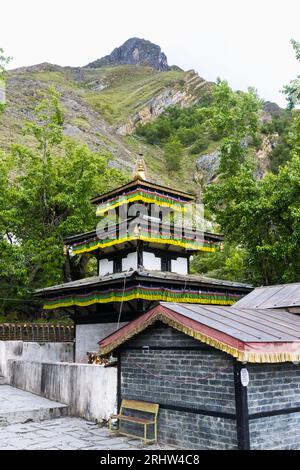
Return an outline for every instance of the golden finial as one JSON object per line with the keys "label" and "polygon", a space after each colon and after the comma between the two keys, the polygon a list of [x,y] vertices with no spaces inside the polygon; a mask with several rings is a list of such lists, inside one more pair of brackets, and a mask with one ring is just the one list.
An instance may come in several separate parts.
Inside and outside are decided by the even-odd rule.
{"label": "golden finial", "polygon": [[142,153],[139,153],[138,156],[133,174],[133,178],[135,179],[146,180],[146,169],[145,164]]}

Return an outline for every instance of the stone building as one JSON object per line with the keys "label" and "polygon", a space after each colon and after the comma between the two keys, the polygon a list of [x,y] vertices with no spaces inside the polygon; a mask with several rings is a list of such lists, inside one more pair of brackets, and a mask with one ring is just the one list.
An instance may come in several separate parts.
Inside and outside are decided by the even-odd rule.
{"label": "stone building", "polygon": [[[256,298],[262,296],[266,299],[268,289],[272,295],[284,286],[275,286],[267,289],[257,289],[232,307],[174,303],[162,303],[99,342],[101,356],[112,354],[118,358],[118,404],[124,398],[152,402],[160,405],[158,420],[158,440],[181,448],[196,449],[300,449],[300,317],[284,308],[256,308]],[[300,288],[298,284],[289,289],[299,292]]]}

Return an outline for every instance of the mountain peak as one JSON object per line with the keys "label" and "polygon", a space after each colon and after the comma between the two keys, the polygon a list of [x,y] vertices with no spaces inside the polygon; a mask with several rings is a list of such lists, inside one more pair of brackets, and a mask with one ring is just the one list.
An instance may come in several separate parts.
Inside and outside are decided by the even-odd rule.
{"label": "mountain peak", "polygon": [[97,68],[106,66],[121,65],[125,64],[149,66],[160,71],[165,71],[170,69],[166,55],[162,52],[160,47],[147,40],[139,38],[130,38],[122,45],[116,48],[108,55],[93,62],[89,63],[86,67],[91,68]]}

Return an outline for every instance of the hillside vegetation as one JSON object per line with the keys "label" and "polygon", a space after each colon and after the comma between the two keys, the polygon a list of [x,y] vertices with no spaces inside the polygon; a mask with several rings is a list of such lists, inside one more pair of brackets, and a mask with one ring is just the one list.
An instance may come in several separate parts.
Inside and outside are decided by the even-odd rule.
{"label": "hillside vegetation", "polygon": [[[224,250],[211,255],[194,257],[192,268],[195,272],[231,280],[268,284],[300,280],[300,257],[299,253],[300,231],[300,116],[297,110],[282,110],[274,104],[262,102],[254,90],[236,92],[223,80],[211,85],[192,71],[186,72],[174,67],[162,72],[148,66],[127,64],[96,68],[90,67],[76,68],[42,64],[12,71],[7,76],[7,105],[1,108],[0,125],[0,313],[12,318],[40,314],[30,295],[35,288],[83,277],[95,273],[96,263],[87,256],[67,260],[62,251],[63,241],[66,236],[90,230],[95,226],[95,214],[89,203],[91,197],[128,181],[138,152],[143,151],[150,179],[200,195],[204,202],[208,229],[223,232],[226,238]],[[296,97],[294,84],[285,91]]]}
{"label": "hillside vegetation", "polygon": [[[147,164],[149,177],[156,181],[196,192],[215,175],[214,162],[216,158],[206,158],[202,164],[201,155],[214,155],[220,143],[219,134],[209,135],[203,128],[203,107],[210,108],[213,84],[207,82],[191,71],[185,72],[178,69],[161,72],[149,67],[129,65],[102,67],[97,69],[62,67],[49,64],[42,64],[8,72],[7,89],[7,106],[0,123],[0,145],[6,149],[13,143],[25,144],[30,146],[34,143],[31,137],[23,135],[23,127],[25,122],[33,117],[33,111],[39,99],[39,90],[46,90],[53,85],[61,95],[61,103],[64,114],[64,134],[88,145],[91,150],[109,156],[109,165],[123,169],[126,173],[131,174],[138,151],[144,153]],[[273,149],[278,161],[282,162],[284,152],[282,146],[274,150],[281,141],[281,134],[285,133],[286,126],[282,124],[281,114],[271,113],[263,110],[263,117],[266,121],[265,133],[260,136],[266,140],[266,151],[261,152],[258,162],[258,172],[262,174],[269,168],[278,166],[276,162],[270,162],[269,155]],[[170,166],[166,161],[165,146],[171,139],[176,141],[172,144],[176,149],[180,140],[181,165]],[[274,125],[276,117],[280,124]]]}
{"label": "hillside vegetation", "polygon": [[[13,142],[33,146],[32,138],[23,135],[23,126],[26,121],[33,118],[33,111],[39,99],[39,91],[54,86],[61,95],[61,103],[64,114],[64,134],[88,145],[92,150],[109,156],[110,165],[121,168],[126,172],[131,173],[135,162],[137,151],[145,153],[150,177],[170,185],[174,179],[174,175],[170,178],[164,164],[162,148],[150,146],[134,135],[136,124],[153,120],[170,105],[187,106],[197,101],[209,88],[209,84],[194,73],[175,70],[160,72],[149,67],[126,65],[98,69],[61,67],[48,64],[23,68],[9,72],[7,79],[7,106],[0,122],[0,146],[7,149]],[[183,188],[185,184],[175,177],[175,181]],[[195,81],[201,86],[195,90]]]}

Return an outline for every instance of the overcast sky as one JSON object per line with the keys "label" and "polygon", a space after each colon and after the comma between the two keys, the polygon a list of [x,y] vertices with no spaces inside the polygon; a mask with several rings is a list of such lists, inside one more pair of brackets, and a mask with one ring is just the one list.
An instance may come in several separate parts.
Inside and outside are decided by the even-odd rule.
{"label": "overcast sky", "polygon": [[10,68],[39,63],[45,61],[61,65],[84,65],[111,52],[113,48],[120,45],[130,37],[141,37],[160,45],[168,58],[169,64],[175,64],[185,69],[195,69],[204,79],[215,80],[218,76],[229,81],[232,88],[245,90],[249,86],[254,86],[263,98],[285,105],[285,100],[279,90],[300,72],[300,64],[296,61],[290,42],[291,37],[300,40],[300,0],[294,0],[28,0],[8,0],[1,3],[0,46],[13,58]]}

